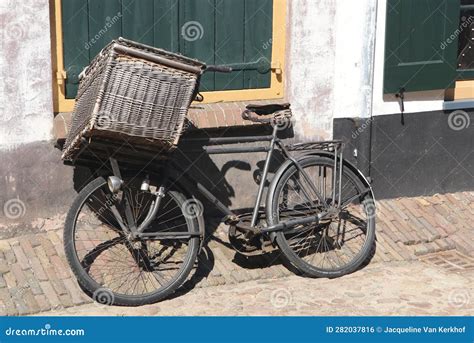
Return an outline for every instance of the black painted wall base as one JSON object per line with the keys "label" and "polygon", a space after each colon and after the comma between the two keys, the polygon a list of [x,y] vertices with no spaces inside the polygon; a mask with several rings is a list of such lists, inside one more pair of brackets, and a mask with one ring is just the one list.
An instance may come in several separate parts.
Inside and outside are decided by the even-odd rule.
{"label": "black painted wall base", "polygon": [[358,119],[350,118],[334,119],[334,138],[343,139],[347,144],[345,153],[347,158],[353,161],[364,173],[372,178],[376,198],[389,198],[409,196],[431,195],[437,193],[444,193],[474,190],[474,110],[470,109],[463,111],[441,111],[405,114],[405,125],[401,125],[401,114],[376,116],[372,119]]}

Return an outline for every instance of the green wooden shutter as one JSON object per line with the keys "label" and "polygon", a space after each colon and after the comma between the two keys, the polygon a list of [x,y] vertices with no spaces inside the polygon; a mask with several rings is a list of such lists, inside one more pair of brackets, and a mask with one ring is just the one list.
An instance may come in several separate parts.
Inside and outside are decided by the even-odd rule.
{"label": "green wooden shutter", "polygon": [[386,40],[385,57],[384,93],[397,93],[402,87],[407,91],[417,91],[449,88],[455,79],[456,75],[456,61],[458,45],[457,38],[459,30],[460,0],[387,0]]}
{"label": "green wooden shutter", "polygon": [[[216,6],[216,13],[222,14],[216,16],[215,20],[216,24],[216,38],[215,45],[218,51],[215,55],[215,64],[236,64],[245,62],[245,38],[244,34],[245,20],[245,3],[239,0],[231,0],[229,1],[217,1]],[[227,90],[240,89],[244,89],[244,74],[240,71],[235,71],[230,74],[225,74],[217,73],[215,76],[215,85],[216,89],[223,89]]]}
{"label": "green wooden shutter", "polygon": [[245,48],[245,58],[247,63],[252,62],[258,62],[254,68],[244,71],[244,88],[261,88],[270,87],[270,83],[269,72],[265,72],[271,68],[271,51],[272,27],[272,14],[273,0],[246,0],[246,15],[245,38],[246,45]]}
{"label": "green wooden shutter", "polygon": [[174,52],[179,52],[180,50],[179,44],[180,40],[179,17],[179,0],[154,0],[153,5],[154,6],[153,11],[154,15],[153,22],[154,28],[153,32],[154,36],[154,46],[159,47]]}
{"label": "green wooden shutter", "polygon": [[78,89],[78,76],[84,67],[88,65],[90,61],[89,48],[88,44],[89,40],[88,13],[87,1],[62,0],[62,17],[63,39],[63,46],[64,66],[67,76],[65,88],[66,98],[74,98]]}
{"label": "green wooden shutter", "polygon": [[[230,74],[210,73],[202,79],[201,91],[250,89],[259,88],[269,88],[271,81],[271,67],[272,51],[271,46],[273,18],[273,0],[62,0],[62,14],[64,63],[67,75],[66,84],[66,98],[74,98],[78,88],[78,76],[81,71],[108,42],[120,36],[203,60],[209,64],[221,64],[234,66],[235,71]],[[186,27],[191,27],[191,33],[198,36],[185,36]]]}
{"label": "green wooden shutter", "polygon": [[[215,0],[180,0],[180,52],[187,56],[196,58],[208,64],[215,64],[215,14]],[[201,80],[201,91],[211,91],[215,89],[215,82],[214,73],[207,73]]]}

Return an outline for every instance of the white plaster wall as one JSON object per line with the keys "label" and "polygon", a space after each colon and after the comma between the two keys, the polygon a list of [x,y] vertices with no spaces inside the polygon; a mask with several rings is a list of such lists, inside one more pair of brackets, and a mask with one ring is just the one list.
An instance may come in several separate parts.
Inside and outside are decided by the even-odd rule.
{"label": "white plaster wall", "polygon": [[0,37],[1,41],[0,54],[0,150],[11,149],[18,145],[31,142],[47,140],[52,138],[53,113],[52,102],[52,84],[49,9],[48,0],[0,0]]}
{"label": "white plaster wall", "polygon": [[296,121],[295,130],[299,139],[327,139],[332,137],[333,119],[348,117],[370,117],[372,109],[372,91],[374,75],[374,56],[376,28],[377,0],[318,0],[314,1],[300,0],[290,0],[289,8],[288,41],[287,96],[292,105]]}
{"label": "white plaster wall", "polygon": [[330,138],[332,134],[332,122],[334,110],[334,81],[335,59],[335,26],[336,0],[289,0],[289,5],[287,61],[286,86],[286,95],[292,106],[295,119],[295,132],[299,139],[307,139]]}
{"label": "white plaster wall", "polygon": [[377,0],[337,0],[336,17],[336,54],[334,82],[334,118],[360,117],[365,118],[371,116],[372,102],[373,72],[376,25],[376,16]]}

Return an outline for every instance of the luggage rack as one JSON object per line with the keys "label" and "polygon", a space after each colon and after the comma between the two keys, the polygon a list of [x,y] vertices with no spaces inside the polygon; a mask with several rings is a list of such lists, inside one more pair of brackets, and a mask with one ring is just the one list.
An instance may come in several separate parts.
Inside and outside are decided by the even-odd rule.
{"label": "luggage rack", "polygon": [[290,151],[302,151],[321,150],[331,152],[337,152],[337,151],[341,152],[343,147],[344,147],[344,143],[340,140],[334,140],[330,141],[312,142],[303,143],[299,143],[291,145],[285,146],[286,149]]}
{"label": "luggage rack", "polygon": [[298,153],[299,152],[303,154],[310,152],[323,151],[328,152],[334,155],[333,168],[332,183],[334,186],[332,190],[332,202],[334,206],[336,203],[341,204],[342,186],[343,164],[344,166],[343,153],[344,143],[340,140],[333,140],[331,141],[325,141],[315,142],[301,143],[285,146],[286,150]]}

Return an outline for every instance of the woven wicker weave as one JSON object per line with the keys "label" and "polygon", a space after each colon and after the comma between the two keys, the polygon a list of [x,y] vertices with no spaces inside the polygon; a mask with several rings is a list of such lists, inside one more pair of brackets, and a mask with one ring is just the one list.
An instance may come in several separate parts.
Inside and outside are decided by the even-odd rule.
{"label": "woven wicker weave", "polygon": [[160,148],[173,148],[177,143],[182,130],[185,118],[204,64],[186,57],[120,38],[111,43],[92,61],[80,83],[70,128],[63,152],[62,158],[66,160],[74,159],[82,138],[92,139],[99,136],[117,140],[126,139],[130,144],[145,145],[156,145]]}

